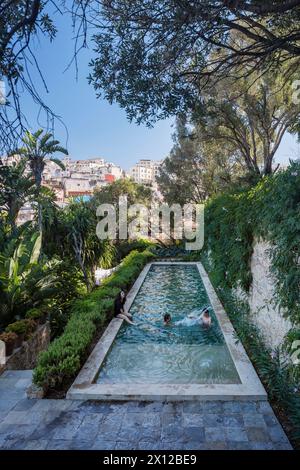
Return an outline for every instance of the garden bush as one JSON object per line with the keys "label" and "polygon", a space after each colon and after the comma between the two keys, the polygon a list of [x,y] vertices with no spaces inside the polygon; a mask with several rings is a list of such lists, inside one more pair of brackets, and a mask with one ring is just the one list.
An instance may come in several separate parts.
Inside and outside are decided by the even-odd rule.
{"label": "garden bush", "polygon": [[8,332],[12,332],[18,335],[25,334],[27,330],[27,325],[25,320],[20,320],[10,324],[7,326],[5,331]]}
{"label": "garden bush", "polygon": [[37,321],[43,316],[43,312],[40,309],[36,308],[31,308],[33,309],[28,310],[25,316],[25,319],[30,319],[37,320]]}
{"label": "garden bush", "polygon": [[150,240],[139,238],[141,239],[133,240],[129,240],[119,241],[116,245],[116,256],[115,258],[116,264],[120,263],[131,251],[135,250],[139,251],[143,251],[154,246],[153,242],[149,241]]}
{"label": "garden bush", "polygon": [[34,371],[33,379],[35,384],[42,387],[45,391],[50,389],[54,389],[58,390],[64,387],[76,374],[79,370],[94,339],[97,332],[111,317],[113,313],[113,304],[116,296],[120,289],[129,288],[133,283],[146,263],[154,256],[150,251],[146,250],[142,252],[132,251],[124,260],[120,268],[105,280],[102,285],[86,295],[81,299],[76,300],[71,308],[70,317],[62,335],[53,341],[50,345],[47,351],[40,354],[37,366]]}

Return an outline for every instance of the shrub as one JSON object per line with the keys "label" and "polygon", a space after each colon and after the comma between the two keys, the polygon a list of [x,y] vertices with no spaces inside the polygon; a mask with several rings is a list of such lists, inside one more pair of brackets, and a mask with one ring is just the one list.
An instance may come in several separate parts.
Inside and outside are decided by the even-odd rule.
{"label": "shrub", "polygon": [[25,335],[26,339],[30,337],[30,336],[35,330],[37,326],[37,324],[34,319],[31,318],[23,320],[20,320],[8,325],[6,329],[7,332],[12,332],[19,336]]}
{"label": "shrub", "polygon": [[0,334],[0,340],[7,344],[10,344],[15,342],[17,338],[17,334],[16,334],[12,332],[5,332]]}
{"label": "shrub", "polygon": [[24,320],[20,320],[10,324],[6,327],[6,332],[12,332],[18,335],[22,335],[26,333],[27,327],[26,321]]}
{"label": "shrub", "polygon": [[59,262],[56,270],[57,274],[57,286],[50,302],[40,306],[38,308],[48,315],[50,322],[52,339],[53,338],[61,335],[69,319],[70,306],[73,305],[75,299],[79,298],[86,293],[86,287],[82,280],[82,273],[72,261],[66,256],[63,260]]}
{"label": "shrub", "polygon": [[25,316],[26,319],[29,319],[38,320],[44,316],[44,313],[40,310],[36,308],[35,308],[28,310]]}
{"label": "shrub", "polygon": [[36,307],[52,298],[56,289],[57,281],[56,269],[58,261],[54,259],[51,261],[47,260],[41,253],[41,236],[37,233],[31,234],[30,229],[24,229],[21,234],[16,234],[10,241],[6,243],[3,252],[0,253],[0,295],[1,299],[0,306],[0,327],[4,328],[16,318],[23,318],[27,310],[34,306]]}
{"label": "shrub", "polygon": [[136,240],[132,240],[120,241],[116,246],[116,262],[119,263],[132,251],[135,250],[139,251],[143,251],[150,248],[154,246],[153,242],[150,241],[146,239],[138,239]]}
{"label": "shrub", "polygon": [[42,387],[46,390],[50,388],[60,389],[78,372],[99,327],[103,326],[112,314],[114,300],[117,294],[120,289],[130,287],[133,283],[141,270],[144,266],[154,255],[147,250],[143,252],[132,251],[125,259],[119,269],[110,276],[104,280],[103,284],[92,292],[88,294],[83,298],[75,301],[71,310],[69,320],[62,335],[51,343],[47,351],[40,354],[33,378],[35,384]]}

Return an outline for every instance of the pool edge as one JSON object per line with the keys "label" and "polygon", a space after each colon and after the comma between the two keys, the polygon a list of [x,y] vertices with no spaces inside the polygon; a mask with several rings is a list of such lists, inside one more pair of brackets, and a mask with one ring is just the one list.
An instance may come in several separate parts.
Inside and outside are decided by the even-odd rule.
{"label": "pool edge", "polygon": [[198,271],[218,320],[228,348],[241,381],[240,384],[125,384],[99,384],[93,383],[122,325],[123,320],[115,318],[111,321],[70,388],[67,394],[67,399],[89,400],[164,400],[168,401],[201,400],[267,400],[267,394],[257,374],[240,341],[237,343],[234,335],[235,331],[216,293],[202,264],[197,262],[156,261],[146,265],[135,282],[128,295],[125,308],[129,310],[152,265],[180,264],[197,266]]}

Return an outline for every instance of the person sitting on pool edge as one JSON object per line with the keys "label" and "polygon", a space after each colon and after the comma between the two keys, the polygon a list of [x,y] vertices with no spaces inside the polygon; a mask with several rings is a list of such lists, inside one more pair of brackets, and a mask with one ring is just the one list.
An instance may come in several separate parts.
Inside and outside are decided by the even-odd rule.
{"label": "person sitting on pool edge", "polygon": [[164,325],[166,326],[170,325],[171,321],[172,321],[171,316],[169,313],[165,313],[163,317]]}
{"label": "person sitting on pool edge", "polygon": [[132,316],[129,312],[125,312],[124,307],[126,300],[126,293],[122,290],[121,290],[115,300],[114,305],[114,311],[115,317],[120,318],[124,320],[128,323],[133,325],[134,324],[132,321]]}
{"label": "person sitting on pool edge", "polygon": [[203,327],[209,328],[211,326],[212,320],[209,311],[207,307],[205,307],[202,312],[199,318],[200,322]]}

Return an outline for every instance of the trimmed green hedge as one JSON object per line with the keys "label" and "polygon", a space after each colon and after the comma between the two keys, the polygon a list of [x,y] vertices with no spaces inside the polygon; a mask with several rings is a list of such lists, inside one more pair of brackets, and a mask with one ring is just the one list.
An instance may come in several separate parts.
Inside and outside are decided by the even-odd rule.
{"label": "trimmed green hedge", "polygon": [[33,380],[35,384],[44,388],[44,390],[55,389],[60,389],[74,377],[79,370],[99,327],[102,327],[112,315],[114,300],[120,289],[128,289],[133,283],[142,269],[154,256],[150,251],[146,250],[142,252],[133,251],[124,259],[122,264],[119,269],[104,281],[101,286],[81,299],[75,301],[71,311],[70,318],[66,326],[63,334],[52,342],[47,350],[39,355],[38,364],[34,371]]}

